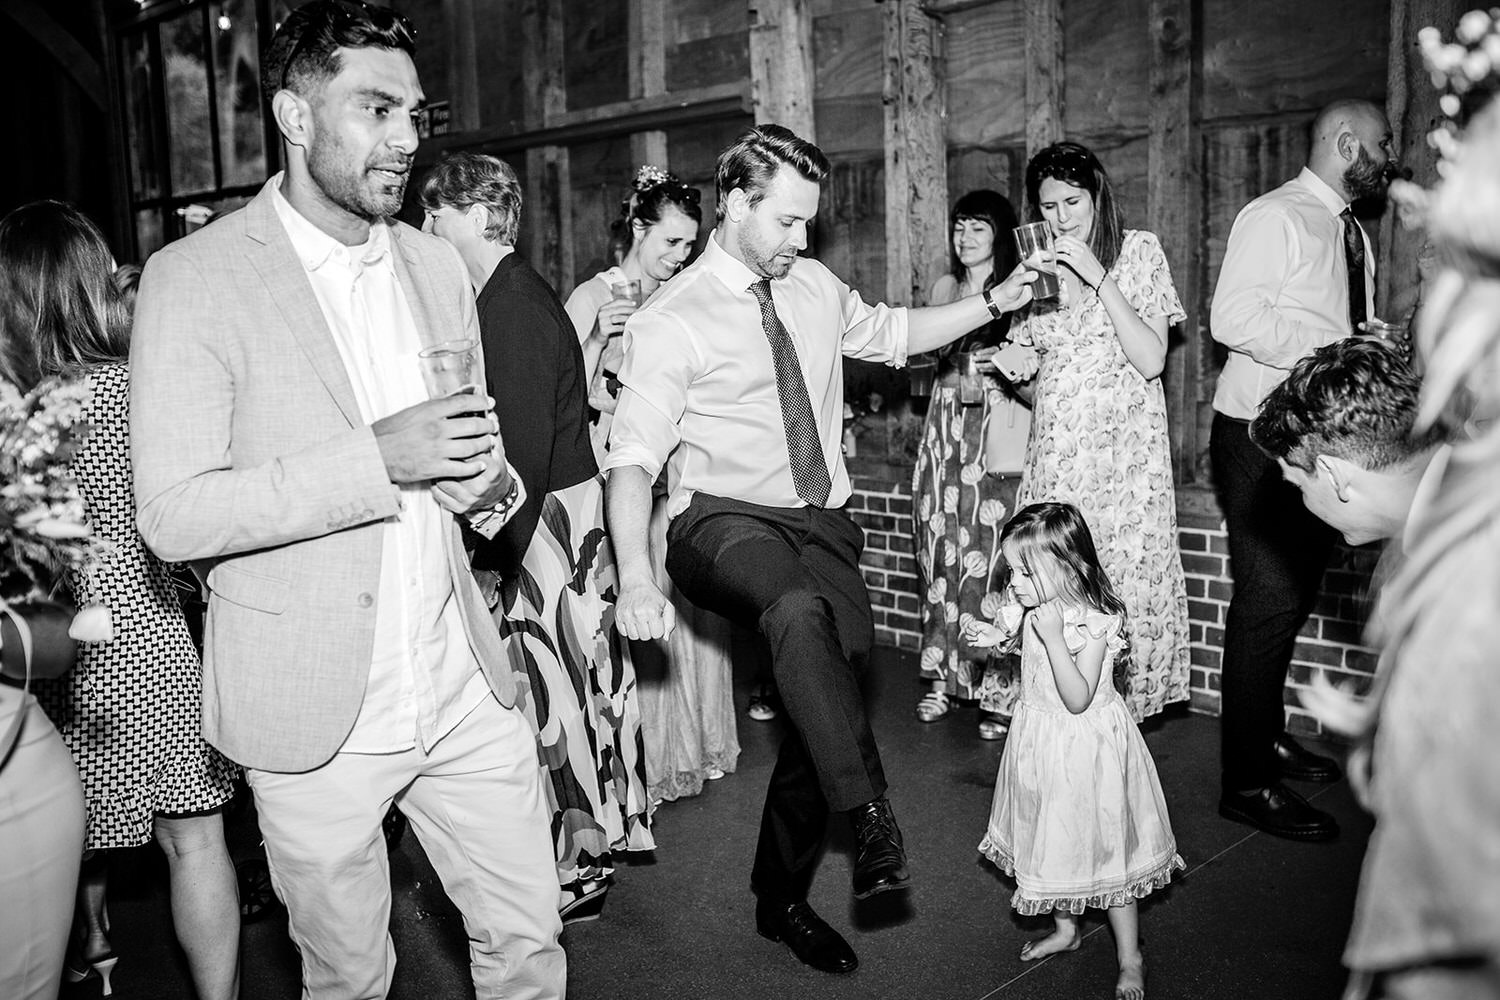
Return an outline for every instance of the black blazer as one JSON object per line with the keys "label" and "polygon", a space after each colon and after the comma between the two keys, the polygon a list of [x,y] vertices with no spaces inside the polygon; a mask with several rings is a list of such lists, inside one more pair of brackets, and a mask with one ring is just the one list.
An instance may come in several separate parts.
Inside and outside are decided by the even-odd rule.
{"label": "black blazer", "polygon": [[598,473],[588,433],[588,406],[582,354],[575,330],[553,288],[516,252],[501,260],[476,300],[486,367],[486,388],[494,399],[507,459],[521,477],[528,495],[523,506],[492,540],[478,544],[472,560],[476,569],[495,571],[508,580],[516,574],[535,530],[546,494],[585,481]]}

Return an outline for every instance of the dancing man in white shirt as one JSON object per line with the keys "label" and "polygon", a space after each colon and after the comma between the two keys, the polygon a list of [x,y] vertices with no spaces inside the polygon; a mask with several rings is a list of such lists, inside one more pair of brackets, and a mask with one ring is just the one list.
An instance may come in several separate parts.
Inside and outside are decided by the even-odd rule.
{"label": "dancing man in white shirt", "polygon": [[1298,176],[1245,206],[1233,224],[1211,310],[1211,334],[1230,351],[1214,396],[1211,457],[1226,521],[1234,588],[1226,622],[1222,671],[1222,815],[1280,837],[1324,841],[1338,836],[1335,820],[1283,785],[1283,779],[1332,782],[1341,775],[1337,763],[1300,747],[1284,730],[1283,688],[1297,635],[1314,604],[1336,533],[1304,508],[1297,488],[1283,481],[1280,468],[1251,442],[1248,427],[1260,404],[1300,360],[1318,348],[1351,335],[1365,319],[1373,318],[1374,262],[1367,238],[1349,203],[1382,195],[1392,174],[1391,132],[1384,113],[1370,102],[1346,100],[1324,107],[1312,125],[1309,160]]}
{"label": "dancing man in white shirt", "polygon": [[660,638],[672,629],[672,608],[653,581],[646,543],[652,484],[665,464],[670,490],[667,571],[690,600],[764,634],[772,650],[772,670],[791,725],[770,781],[751,881],[759,933],[786,942],[801,961],[824,972],[848,973],[858,965],[854,951],[806,903],[830,810],[848,814],[857,840],[853,884],[856,899],[908,886],[903,843],[886,796],[886,782],[859,688],[859,670],[873,640],[870,602],[859,565],[864,535],[842,508],[852,491],[840,448],[844,356],[899,365],[1029,301],[1033,273],[1020,268],[995,289],[939,307],[912,310],[867,304],[817,260],[800,259],[829,165],[819,148],[777,125],[750,128],[720,156],[716,178],[718,224],[701,256],[631,318],[625,330],[626,357],[608,459],[608,513],[622,580],[616,622],[631,639]]}

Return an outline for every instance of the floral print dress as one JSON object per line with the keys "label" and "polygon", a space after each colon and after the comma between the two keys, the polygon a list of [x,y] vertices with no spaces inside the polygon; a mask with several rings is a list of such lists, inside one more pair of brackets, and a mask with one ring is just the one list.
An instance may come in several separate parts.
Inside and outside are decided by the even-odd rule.
{"label": "floral print dress", "polygon": [[1002,394],[997,381],[987,377],[985,400],[977,406],[960,404],[957,372],[946,372],[936,380],[914,472],[914,545],[920,589],[922,632],[919,667],[923,681],[942,681],[940,689],[950,697],[979,700],[982,711],[1010,715],[1016,696],[1014,657],[990,658],[990,650],[969,646],[959,626],[961,613],[992,619],[1001,603],[994,579],[1000,564],[999,532],[1012,513],[1019,480],[985,473],[984,448],[988,423],[998,412]]}
{"label": "floral print dress", "polygon": [[[1169,448],[1166,406],[1160,378],[1146,379],[1128,360],[1105,309],[1095,292],[1085,289],[1081,302],[1044,311],[1033,309],[1015,326],[1014,339],[1037,348],[1040,365],[1034,389],[1033,422],[1017,507],[1044,500],[1070,502],[1084,513],[1109,579],[1127,607],[1130,630],[1128,709],[1138,721],[1188,697],[1189,645],[1185,584],[1177,538],[1176,503]],[[1109,271],[1127,300],[1141,317],[1166,317],[1171,324],[1185,319],[1159,240],[1150,232],[1126,230],[1119,258]]]}

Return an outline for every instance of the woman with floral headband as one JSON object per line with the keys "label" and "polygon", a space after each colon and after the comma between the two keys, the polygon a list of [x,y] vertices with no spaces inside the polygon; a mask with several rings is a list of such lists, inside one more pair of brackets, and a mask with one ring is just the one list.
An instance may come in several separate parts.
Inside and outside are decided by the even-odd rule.
{"label": "woman with floral headband", "polygon": [[1048,223],[1054,237],[1061,297],[1034,303],[1012,330],[1013,340],[1036,347],[1040,366],[1033,385],[1033,421],[1017,506],[1047,500],[1071,503],[1080,508],[1094,532],[1105,569],[1125,604],[1130,625],[1128,707],[1138,721],[1188,697],[1189,648],[1185,583],[1177,540],[1175,496],[1162,383],[1169,325],[1185,318],[1160,243],[1151,232],[1125,229],[1106,171],[1094,154],[1078,143],[1058,142],[1038,152],[1026,167],[1025,184],[1031,219]]}
{"label": "woman with floral headband", "polygon": [[[641,699],[648,785],[654,801],[667,801],[701,792],[704,782],[734,771],[739,752],[732,688],[729,623],[718,616],[700,610],[671,588],[664,569],[666,521],[665,498],[659,496],[652,515],[651,542],[658,583],[674,602],[678,625],[667,640],[630,642]],[[657,165],[641,166],[612,230],[620,262],[577,287],[565,304],[582,343],[591,404],[601,413],[593,441],[601,459],[607,447],[608,429],[618,385],[612,380],[624,357],[624,326],[629,316],[684,266],[695,245],[702,217],[699,192]]]}

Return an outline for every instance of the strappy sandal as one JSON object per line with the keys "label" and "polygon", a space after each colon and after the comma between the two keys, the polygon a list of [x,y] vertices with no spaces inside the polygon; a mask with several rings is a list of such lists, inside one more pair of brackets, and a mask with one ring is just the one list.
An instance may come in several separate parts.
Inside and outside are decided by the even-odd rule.
{"label": "strappy sandal", "polygon": [[947,716],[951,710],[950,702],[946,693],[938,690],[934,690],[927,693],[918,703],[916,707],[916,715],[919,720],[925,723],[935,722]]}
{"label": "strappy sandal", "polygon": [[981,739],[987,741],[997,741],[1005,738],[1008,732],[1008,720],[1001,716],[991,714],[981,718],[978,724],[978,734]]}

